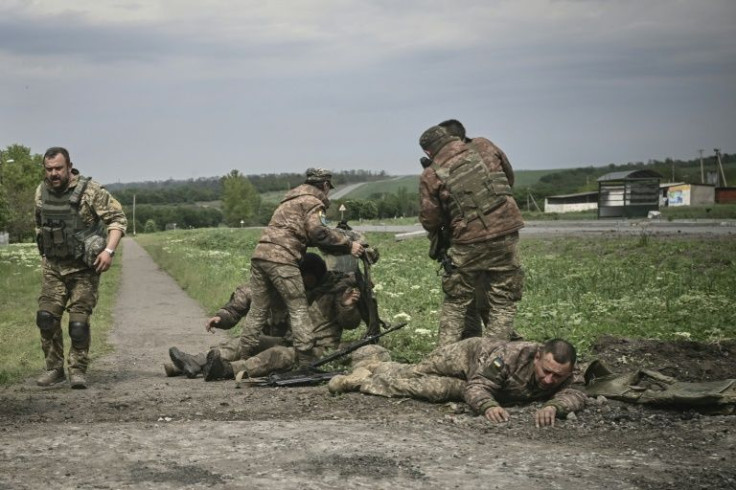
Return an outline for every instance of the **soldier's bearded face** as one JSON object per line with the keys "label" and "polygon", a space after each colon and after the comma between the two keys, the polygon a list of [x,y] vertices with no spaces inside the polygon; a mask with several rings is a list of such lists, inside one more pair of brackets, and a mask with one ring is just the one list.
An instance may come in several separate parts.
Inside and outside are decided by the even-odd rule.
{"label": "soldier's bearded face", "polygon": [[572,374],[572,367],[570,363],[565,364],[561,364],[555,361],[552,353],[547,353],[543,355],[538,352],[535,357],[534,364],[536,378],[539,386],[545,389],[550,389],[560,385]]}
{"label": "soldier's bearded face", "polygon": [[71,165],[68,164],[63,154],[60,153],[51,158],[45,159],[44,164],[45,178],[53,189],[65,189],[69,182],[71,173]]}

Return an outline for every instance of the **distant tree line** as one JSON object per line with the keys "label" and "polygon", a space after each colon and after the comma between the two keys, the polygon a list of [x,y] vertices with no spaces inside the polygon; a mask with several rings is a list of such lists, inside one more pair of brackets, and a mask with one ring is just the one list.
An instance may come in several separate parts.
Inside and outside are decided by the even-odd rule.
{"label": "distant tree line", "polygon": [[[105,186],[123,204],[130,223],[128,232],[132,231],[134,220],[136,232],[158,231],[170,228],[194,228],[224,226],[250,226],[267,224],[277,204],[263,201],[261,194],[267,192],[284,192],[304,182],[304,175],[295,173],[267,174],[246,176],[234,170],[225,176],[184,180],[151,181],[125,184],[117,183]],[[30,148],[15,143],[0,152],[0,229],[9,233],[11,241],[31,241],[34,237],[33,198],[36,186],[43,180],[42,155],[32,154]],[[519,203],[525,202],[529,192],[538,200],[551,195],[567,194],[597,190],[597,179],[605,173],[649,168],[663,175],[665,181],[700,183],[700,160],[667,160],[653,160],[600,167],[584,167],[567,169],[544,175],[532,186],[514,188],[514,195]],[[420,210],[418,193],[401,186],[396,192],[376,193],[365,199],[336,199],[328,211],[328,217],[333,220],[383,219],[416,216]],[[388,177],[384,171],[349,170],[334,173],[333,180],[338,185],[383,180]],[[725,153],[720,156],[727,179],[732,186],[736,185],[736,155]],[[706,173],[716,171],[715,156],[703,158]],[[135,216],[133,212],[133,195],[136,200]],[[341,204],[347,209],[343,212],[339,211]]]}
{"label": "distant tree line", "polygon": [[[109,184],[105,186],[123,205],[132,204],[134,195],[137,204],[167,204],[204,202],[222,200],[225,191],[224,182],[225,177],[209,177],[196,179],[180,180],[152,181],[129,183],[119,183]],[[283,173],[279,174],[266,174],[245,176],[257,193],[261,194],[266,192],[285,191],[303,183],[305,178],[304,173]],[[340,185],[365,182],[386,179],[385,171],[375,172],[362,170],[337,171],[333,176],[333,184]]]}

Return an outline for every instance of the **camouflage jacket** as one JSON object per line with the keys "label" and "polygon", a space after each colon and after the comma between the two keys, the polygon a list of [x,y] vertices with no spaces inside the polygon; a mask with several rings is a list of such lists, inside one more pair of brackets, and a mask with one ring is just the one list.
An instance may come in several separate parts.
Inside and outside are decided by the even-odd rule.
{"label": "camouflage jacket", "polygon": [[[555,406],[558,417],[582,409],[585,403],[586,395],[578,390],[571,388],[572,377],[554,389],[544,389],[537,385],[534,367],[534,358],[542,344],[530,342],[503,342],[484,337],[478,342],[469,344],[475,351],[468,357],[474,361],[469,370],[464,395],[465,401],[478,413],[483,414],[488,408],[512,403],[546,400],[545,406]],[[500,358],[502,363],[493,362]]]}
{"label": "camouflage jacket", "polygon": [[[430,166],[424,169],[421,175],[419,188],[420,200],[420,211],[419,218],[422,225],[430,234],[435,234],[444,226],[449,226],[451,233],[451,242],[461,244],[475,243],[503,236],[519,230],[524,226],[523,219],[516,203],[512,196],[506,196],[506,202],[489,214],[489,227],[485,228],[480,220],[475,220],[469,223],[459,217],[448,224],[449,216],[449,206],[452,196],[439,179],[434,169]],[[433,159],[434,163],[440,166],[452,166],[462,159],[467,157],[467,152],[473,152],[465,143],[458,141],[453,141],[442,147]],[[485,155],[481,152],[481,156],[492,173],[503,170],[494,166],[496,157],[492,163],[485,159]]]}
{"label": "camouflage jacket", "polygon": [[309,305],[309,313],[314,329],[314,340],[316,348],[337,348],[344,330],[351,330],[357,328],[361,321],[361,317],[358,305],[345,306],[342,302],[342,296],[348,289],[357,288],[357,283],[353,274],[346,274],[335,271],[329,271],[318,286],[306,292]]}
{"label": "camouflage jacket", "polygon": [[352,241],[344,235],[326,227],[325,212],[329,202],[326,195],[319,189],[307,183],[293,189],[287,193],[274,213],[267,227],[263,232],[251,258],[277,263],[296,264],[301,260],[308,246],[315,246],[326,252],[338,253],[349,253]]}
{"label": "camouflage jacket", "polygon": [[[314,329],[315,347],[336,348],[340,341],[343,330],[357,328],[361,320],[358,305],[347,307],[342,304],[342,295],[347,289],[357,287],[354,275],[329,271],[316,287],[307,290],[308,310]],[[228,303],[217,311],[216,316],[221,316],[221,321],[217,326],[221,329],[229,329],[235,326],[241,319],[247,315],[251,305],[251,292],[249,286],[241,285],[233,293]],[[264,335],[284,337],[291,337],[288,327],[288,314],[282,302],[272,305],[268,321],[263,331]]]}
{"label": "camouflage jacket", "polygon": [[467,141],[466,145],[473,150],[477,151],[488,165],[491,172],[503,171],[507,178],[510,186],[513,187],[514,183],[514,174],[513,169],[505,153],[488,139],[480,137],[476,137]]}
{"label": "camouflage jacket", "polygon": [[[246,285],[240,285],[232,294],[228,302],[214,313],[222,319],[218,324],[216,328],[223,329],[232,329],[249,311],[251,306],[252,296],[250,288]],[[288,327],[288,314],[285,306],[280,298],[273,298],[276,302],[271,308],[263,333],[272,336],[283,336]]]}
{"label": "camouflage jacket", "polygon": [[[97,182],[90,179],[79,203],[79,214],[86,226],[91,226],[101,220],[106,226],[107,231],[114,230],[119,230],[124,234],[127,227],[127,219],[119,202],[105,189]],[[89,268],[80,260],[69,259],[57,260],[46,259],[48,265],[54,268],[61,274],[68,274]],[[41,222],[41,215],[43,204],[43,186],[47,186],[45,179],[37,188],[35,192],[35,213],[36,235],[40,234]],[[78,170],[73,169],[68,188],[74,188],[78,184],[80,177]]]}

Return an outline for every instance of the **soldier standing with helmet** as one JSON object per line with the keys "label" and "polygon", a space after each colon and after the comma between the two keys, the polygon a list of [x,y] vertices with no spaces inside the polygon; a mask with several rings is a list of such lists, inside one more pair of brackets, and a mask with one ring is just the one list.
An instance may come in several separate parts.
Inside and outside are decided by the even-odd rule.
{"label": "soldier standing with helmet", "polygon": [[349,253],[356,257],[363,254],[365,248],[357,241],[352,241],[346,236],[327,227],[325,212],[329,205],[328,192],[334,187],[331,181],[332,175],[327,169],[311,168],[306,171],[305,183],[289,191],[282,200],[262,234],[251,258],[251,274],[250,285],[252,296],[252,303],[241,332],[241,356],[246,358],[256,354],[260,334],[267,321],[270,308],[275,296],[280,296],[288,310],[294,345],[299,365],[307,365],[314,357],[314,327],[309,317],[307,297],[299,266],[308,246],[315,246],[328,253]]}
{"label": "soldier standing with helmet", "polygon": [[61,322],[64,311],[69,313],[69,334],[71,341],[68,359],[69,380],[73,389],[86,389],[85,374],[89,365],[90,325],[89,319],[97,302],[100,275],[111,267],[116,248],[127,227],[127,220],[120,204],[97,182],[81,175],[73,166],[67,150],[59,146],[47,149],[43,159],[45,178],[36,190],[35,211],[37,241],[42,257],[42,285],[36,321],[41,333],[41,343],[45,358],[46,371],[37,381],[38,386],[48,386],[65,381],[63,340]]}
{"label": "soldier standing with helmet", "polygon": [[463,338],[466,315],[473,305],[475,292],[480,285],[484,292],[486,306],[489,310],[485,319],[487,336],[507,340],[511,339],[516,308],[515,303],[521,299],[523,278],[518,252],[518,230],[524,226],[521,214],[512,195],[508,179],[502,168],[496,166],[441,126],[432,126],[421,135],[419,143],[432,162],[424,168],[420,181],[420,222],[432,237],[445,232],[449,242],[447,254],[451,262],[442,278],[444,295],[439,328],[439,346],[457,342]]}

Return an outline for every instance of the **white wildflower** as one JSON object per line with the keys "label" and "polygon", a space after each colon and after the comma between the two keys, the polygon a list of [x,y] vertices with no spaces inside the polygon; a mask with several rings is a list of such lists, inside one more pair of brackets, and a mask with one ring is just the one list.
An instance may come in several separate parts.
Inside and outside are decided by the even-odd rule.
{"label": "white wildflower", "polygon": [[411,320],[411,316],[406,313],[402,312],[395,315],[394,315],[393,319],[399,322],[408,322]]}

